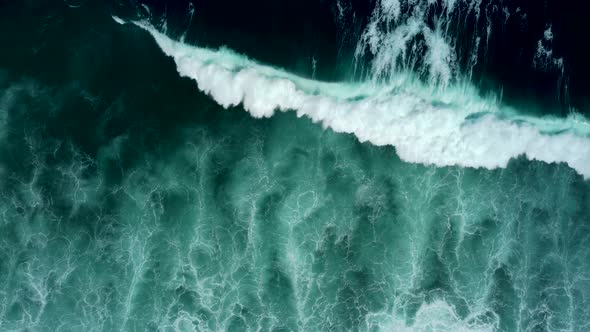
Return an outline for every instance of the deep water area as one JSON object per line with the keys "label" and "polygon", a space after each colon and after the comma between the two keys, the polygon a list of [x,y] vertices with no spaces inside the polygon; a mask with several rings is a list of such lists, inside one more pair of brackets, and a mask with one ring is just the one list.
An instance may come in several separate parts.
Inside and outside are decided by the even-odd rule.
{"label": "deep water area", "polygon": [[[549,119],[542,116],[548,110],[518,111],[523,102],[500,101],[487,93],[502,78],[494,77],[481,86],[465,88],[467,79],[446,79],[444,66],[423,65],[430,71],[391,85],[362,85],[362,75],[344,80],[356,70],[341,63],[321,67],[342,46],[342,61],[354,62],[357,43],[320,40],[347,34],[338,30],[338,19],[306,49],[320,49],[317,73],[302,65],[307,53],[288,64],[285,59],[269,64],[272,48],[250,57],[223,50],[211,53],[194,46],[199,38],[209,38],[232,48],[231,39],[205,33],[206,19],[194,24],[193,43],[181,39],[187,16],[173,17],[173,2],[164,21],[160,3],[78,1],[0,2],[0,44],[7,46],[0,54],[0,331],[587,331],[590,327],[590,183],[588,179],[590,139],[582,92],[570,98],[576,114],[557,109]],[[367,8],[351,2],[349,11],[357,10],[349,37],[361,37],[376,5],[371,1]],[[318,1],[321,11],[310,16],[309,30],[321,29],[342,4]],[[379,65],[367,59],[366,72],[408,73],[401,60]],[[392,120],[385,115],[366,128],[367,115],[386,113],[394,105],[405,110]],[[497,151],[520,140],[529,142],[503,155]],[[389,134],[403,127],[419,134],[401,137]],[[477,137],[490,138],[490,145],[474,146]],[[279,41],[276,46],[285,58],[289,53]],[[428,127],[417,126],[425,119],[432,120]],[[425,27],[419,40],[430,37]],[[198,14],[199,2],[190,3]]]}

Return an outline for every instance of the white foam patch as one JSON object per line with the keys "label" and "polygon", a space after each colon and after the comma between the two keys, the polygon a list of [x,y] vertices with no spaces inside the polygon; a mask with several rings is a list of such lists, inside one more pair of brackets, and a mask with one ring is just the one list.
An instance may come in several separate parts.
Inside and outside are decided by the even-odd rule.
{"label": "white foam patch", "polygon": [[163,52],[174,59],[179,73],[196,81],[200,90],[209,95],[224,108],[242,104],[253,117],[271,117],[275,111],[295,110],[298,116],[306,116],[337,132],[354,134],[362,142],[368,141],[376,145],[393,145],[403,161],[440,166],[460,166],[493,169],[507,166],[510,159],[521,155],[548,163],[565,162],[588,180],[590,176],[590,124],[582,116],[573,116],[563,119],[550,119],[521,116],[495,101],[479,97],[475,90],[469,87],[438,89],[430,89],[414,81],[401,78],[386,85],[345,83],[329,83],[306,79],[272,67],[260,64],[226,49],[212,50],[188,45],[171,39],[147,24],[135,22],[153,36]]}
{"label": "white foam patch", "polygon": [[408,325],[405,318],[398,315],[385,313],[369,314],[366,319],[366,330],[410,332],[444,331],[463,332],[488,332],[497,331],[499,325],[497,315],[491,319],[487,318],[488,322],[484,320],[489,313],[484,310],[479,313],[481,317],[473,314],[462,320],[457,314],[452,306],[442,300],[436,300],[431,303],[423,303],[420,307],[416,314],[413,324]]}
{"label": "white foam patch", "polygon": [[113,20],[117,23],[123,25],[127,23],[122,19],[116,16],[112,16]]}

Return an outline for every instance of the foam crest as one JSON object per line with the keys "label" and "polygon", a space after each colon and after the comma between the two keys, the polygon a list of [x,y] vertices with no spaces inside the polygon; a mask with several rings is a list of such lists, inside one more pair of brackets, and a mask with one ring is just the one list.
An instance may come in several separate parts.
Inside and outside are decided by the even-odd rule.
{"label": "foam crest", "polygon": [[493,169],[507,166],[510,159],[523,155],[527,158],[552,163],[564,162],[586,178],[590,178],[590,125],[582,116],[572,116],[564,119],[524,117],[513,110],[502,106],[499,102],[480,97],[470,86],[452,87],[444,90],[428,88],[416,80],[402,76],[386,84],[366,83],[329,83],[306,79],[272,67],[263,65],[226,49],[212,50],[188,45],[171,39],[148,24],[135,23],[149,32],[163,51],[175,60],[179,74],[195,80],[200,90],[209,95],[224,108],[241,105],[254,117],[271,117],[275,111],[295,110],[299,116],[305,116],[337,132],[354,134],[361,142],[369,142],[376,145],[393,145],[403,161],[440,166],[457,166]]}

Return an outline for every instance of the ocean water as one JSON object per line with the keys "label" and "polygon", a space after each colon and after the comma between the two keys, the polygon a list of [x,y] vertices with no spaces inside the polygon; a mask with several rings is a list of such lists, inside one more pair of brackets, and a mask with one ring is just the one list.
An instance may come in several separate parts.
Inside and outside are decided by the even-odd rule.
{"label": "ocean water", "polygon": [[187,1],[0,0],[0,285],[0,331],[590,331],[590,83],[590,51],[582,39],[588,32],[583,3],[482,0],[276,1],[237,2]]}

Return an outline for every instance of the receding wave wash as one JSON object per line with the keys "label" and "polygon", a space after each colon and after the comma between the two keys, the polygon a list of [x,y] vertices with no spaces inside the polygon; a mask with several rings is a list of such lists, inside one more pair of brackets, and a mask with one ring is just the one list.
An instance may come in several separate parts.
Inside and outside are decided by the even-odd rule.
{"label": "receding wave wash", "polygon": [[0,45],[11,45],[0,53],[0,331],[587,331],[590,327],[590,161],[590,54],[579,37],[590,33],[583,3],[512,0],[389,0],[214,1],[90,0],[0,2]]}

